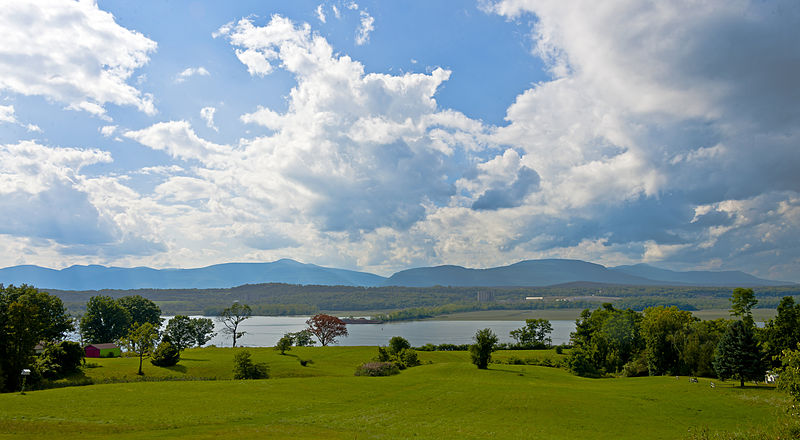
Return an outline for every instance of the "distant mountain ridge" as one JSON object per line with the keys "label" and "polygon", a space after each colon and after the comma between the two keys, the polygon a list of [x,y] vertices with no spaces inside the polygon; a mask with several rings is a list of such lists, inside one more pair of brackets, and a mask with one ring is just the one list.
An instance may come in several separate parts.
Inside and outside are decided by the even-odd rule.
{"label": "distant mountain ridge", "polygon": [[432,287],[437,285],[459,287],[541,287],[571,283],[595,283],[623,285],[657,285],[753,287],[787,285],[792,283],[762,279],[739,271],[672,271],[643,264],[609,267],[579,260],[553,259],[527,260],[506,266],[482,269],[474,269],[450,265],[416,268],[400,271],[387,278],[370,273],[305,264],[289,259],[284,259],[269,263],[229,263],[190,269],[154,269],[146,267],[124,268],[93,265],[85,266],[73,266],[58,270],[29,265],[0,268],[0,284],[27,284],[43,288],[66,290],[205,288],[228,288],[245,284],[276,283],[316,285]]}

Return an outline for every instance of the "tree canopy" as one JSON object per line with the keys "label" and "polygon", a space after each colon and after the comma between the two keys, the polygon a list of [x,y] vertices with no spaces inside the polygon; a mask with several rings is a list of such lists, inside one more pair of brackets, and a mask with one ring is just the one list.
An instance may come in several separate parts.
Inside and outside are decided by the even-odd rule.
{"label": "tree canopy", "polygon": [[226,327],[222,329],[222,333],[232,336],[232,346],[235,347],[237,340],[247,333],[243,331],[239,331],[239,325],[245,320],[250,318],[252,311],[249,305],[236,302],[235,303],[221,312],[217,320]]}
{"label": "tree canopy", "polygon": [[129,312],[116,301],[108,296],[99,295],[90,298],[87,304],[86,312],[81,319],[80,323],[80,327],[83,338],[86,342],[92,344],[113,342],[119,340],[127,335],[131,322],[131,316]]}
{"label": "tree canopy", "polygon": [[337,338],[341,336],[347,337],[348,333],[345,322],[334,316],[323,314],[317,314],[308,319],[305,323],[309,326],[308,329],[319,341],[322,346],[327,346],[328,344],[335,343]]}

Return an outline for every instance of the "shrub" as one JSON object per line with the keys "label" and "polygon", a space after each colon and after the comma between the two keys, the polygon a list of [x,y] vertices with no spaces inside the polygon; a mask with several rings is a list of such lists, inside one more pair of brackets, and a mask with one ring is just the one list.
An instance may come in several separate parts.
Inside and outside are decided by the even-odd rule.
{"label": "shrub", "polygon": [[180,359],[180,349],[172,343],[169,337],[165,336],[164,338],[154,351],[151,357],[151,363],[156,366],[163,367],[168,367],[176,365]]}
{"label": "shrub", "polygon": [[562,354],[563,352],[563,347],[560,345],[555,347],[555,352],[558,354]]}
{"label": "shrub", "polygon": [[284,356],[285,352],[290,350],[293,342],[293,338],[290,334],[286,334],[280,338],[276,344],[275,349],[281,352],[279,353]]}
{"label": "shrub", "polygon": [[69,374],[77,371],[84,357],[84,352],[79,343],[69,341],[64,341],[54,344],[46,344],[43,353],[37,357],[35,368],[44,378],[51,379],[57,379]]}
{"label": "shrub", "polygon": [[498,342],[498,338],[491,329],[487,328],[478,330],[473,338],[476,343],[470,346],[470,353],[472,361],[479,369],[486,369],[491,359],[491,353],[495,350],[495,346]]}
{"label": "shrub", "polygon": [[399,370],[398,366],[391,362],[368,362],[370,363],[365,363],[356,368],[355,376],[369,376],[373,377],[382,376],[388,376],[398,374]]}
{"label": "shrub", "polygon": [[396,355],[400,354],[403,350],[411,348],[410,343],[404,338],[399,336],[395,336],[390,339],[389,344],[389,351],[392,355]]}
{"label": "shrub", "polygon": [[402,350],[399,355],[400,359],[405,366],[406,367],[412,367],[417,366],[421,364],[418,357],[417,353],[414,349],[408,348]]}
{"label": "shrub", "polygon": [[243,379],[265,379],[269,377],[269,367],[264,363],[260,363],[256,364],[251,361],[251,354],[247,351],[241,351],[234,356],[234,379],[240,380]]}

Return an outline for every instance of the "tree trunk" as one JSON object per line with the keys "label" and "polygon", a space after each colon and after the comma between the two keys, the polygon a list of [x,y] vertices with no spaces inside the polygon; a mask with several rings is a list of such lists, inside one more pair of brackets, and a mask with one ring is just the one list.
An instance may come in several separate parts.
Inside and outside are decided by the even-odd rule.
{"label": "tree trunk", "polygon": [[140,353],[140,361],[138,375],[143,375],[142,369],[143,357],[143,353],[144,352]]}
{"label": "tree trunk", "polygon": [[744,378],[742,377],[740,377],[740,386],[742,387],[746,386],[744,384]]}

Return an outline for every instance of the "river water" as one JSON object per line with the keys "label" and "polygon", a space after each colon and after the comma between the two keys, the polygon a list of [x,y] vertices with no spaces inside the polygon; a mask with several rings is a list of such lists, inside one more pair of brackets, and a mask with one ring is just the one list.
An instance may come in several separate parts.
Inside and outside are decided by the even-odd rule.
{"label": "river water", "polygon": [[[469,344],[477,330],[485,328],[492,329],[501,342],[513,342],[508,333],[525,325],[524,321],[448,321],[424,320],[377,324],[352,324],[347,326],[349,336],[340,338],[335,345],[344,346],[368,346],[387,345],[390,338],[394,336],[401,336],[408,340],[412,346],[421,346],[428,343],[435,344],[451,343],[456,344]],[[262,347],[274,346],[280,337],[289,332],[295,332],[305,329],[307,317],[253,316],[240,324],[239,330],[247,333],[237,341],[237,346]],[[550,336],[554,345],[569,342],[570,332],[575,331],[575,322],[566,320],[551,320],[553,331]],[[215,325],[216,336],[206,345],[231,346],[231,338],[221,332],[223,326],[213,318]],[[166,323],[170,317],[164,317]]]}

